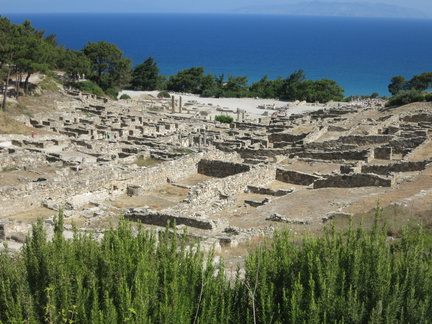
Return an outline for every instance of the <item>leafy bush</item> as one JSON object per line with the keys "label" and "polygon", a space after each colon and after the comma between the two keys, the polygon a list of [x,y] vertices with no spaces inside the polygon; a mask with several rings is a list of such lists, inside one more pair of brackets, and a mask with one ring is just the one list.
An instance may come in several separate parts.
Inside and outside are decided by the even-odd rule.
{"label": "leafy bush", "polygon": [[427,93],[429,94],[425,95],[425,101],[432,102],[432,93]]}
{"label": "leafy bush", "polygon": [[106,94],[112,99],[117,100],[118,95],[118,91],[116,89],[112,88],[108,88],[106,91]]}
{"label": "leafy bush", "polygon": [[417,102],[421,102],[425,100],[425,97],[420,90],[400,90],[396,95],[391,98],[390,99],[386,105],[387,106],[405,105],[410,103]]}
{"label": "leafy bush", "polygon": [[217,115],[216,117],[215,115],[215,120],[220,122],[223,123],[233,123],[234,119],[232,118],[234,117],[222,115]]}
{"label": "leafy bush", "polygon": [[102,89],[96,84],[90,81],[85,81],[81,82],[73,83],[72,86],[77,89],[83,92],[94,94],[101,97],[105,95]]}
{"label": "leafy bush", "polygon": [[171,95],[166,91],[162,91],[158,93],[158,98],[171,98]]}
{"label": "leafy bush", "polygon": [[132,98],[127,94],[122,94],[119,99],[123,100],[127,100]]}

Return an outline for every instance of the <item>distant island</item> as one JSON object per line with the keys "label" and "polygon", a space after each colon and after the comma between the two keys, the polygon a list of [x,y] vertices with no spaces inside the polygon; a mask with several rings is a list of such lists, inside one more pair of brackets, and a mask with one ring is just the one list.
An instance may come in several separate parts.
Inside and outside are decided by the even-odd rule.
{"label": "distant island", "polygon": [[431,18],[432,14],[427,12],[416,9],[381,3],[375,3],[331,2],[327,2],[313,1],[311,2],[298,3],[293,5],[287,4],[277,4],[257,5],[238,8],[234,11],[235,13],[250,14],[275,14],[298,15],[323,16],[336,16],[359,17],[376,17],[399,18]]}

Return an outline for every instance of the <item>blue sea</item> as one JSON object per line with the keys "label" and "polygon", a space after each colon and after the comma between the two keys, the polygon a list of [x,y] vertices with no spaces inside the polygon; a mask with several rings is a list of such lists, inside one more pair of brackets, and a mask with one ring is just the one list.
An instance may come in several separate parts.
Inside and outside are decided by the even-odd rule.
{"label": "blue sea", "polygon": [[335,80],[345,91],[345,95],[367,95],[377,91],[381,96],[389,95],[387,88],[392,76],[401,75],[408,79],[415,75],[432,70],[432,19],[406,19],[264,15],[182,14],[148,14],[140,13],[122,14],[10,14],[4,15],[14,23],[20,24],[27,18],[37,30],[46,30],[46,34],[56,34],[60,45],[77,50],[81,49],[89,42],[104,41],[115,44],[124,52],[124,56],[131,58],[134,66],[153,56],[160,70],[160,74],[169,76],[187,68],[203,66],[206,74],[210,72],[216,75],[248,76],[249,83],[258,81],[267,74],[269,79],[286,78],[296,70],[303,70],[307,78],[314,80],[325,78]]}

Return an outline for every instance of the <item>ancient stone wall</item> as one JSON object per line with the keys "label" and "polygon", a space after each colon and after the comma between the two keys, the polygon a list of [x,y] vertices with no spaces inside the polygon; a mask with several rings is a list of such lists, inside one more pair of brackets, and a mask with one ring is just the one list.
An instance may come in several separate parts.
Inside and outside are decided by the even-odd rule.
{"label": "ancient stone wall", "polygon": [[394,177],[384,177],[373,174],[359,174],[355,174],[345,175],[336,175],[330,176],[324,179],[319,179],[314,182],[314,189],[325,188],[329,187],[348,188],[374,186],[391,187],[394,183]]}
{"label": "ancient stone wall", "polygon": [[18,154],[17,155],[15,151],[13,154],[0,154],[0,170],[6,167],[17,166],[27,166],[32,167],[30,166],[36,165],[47,164],[46,158],[45,154],[34,152],[25,151]]}
{"label": "ancient stone wall", "polygon": [[360,150],[362,151],[358,151],[326,152],[302,152],[290,154],[290,157],[298,156],[300,158],[307,158],[319,160],[354,160],[369,161],[369,160],[373,154],[368,150]]}
{"label": "ancient stone wall", "polygon": [[153,225],[164,227],[169,223],[171,226],[176,225],[185,225],[191,227],[207,230],[213,230],[221,227],[229,225],[220,220],[210,220],[202,219],[194,217],[187,217],[171,215],[164,213],[157,212],[153,211],[147,212],[137,211],[133,209],[125,213],[125,218],[134,221],[138,221],[144,224],[148,224]]}
{"label": "ancient stone wall", "polygon": [[198,162],[198,173],[201,174],[213,177],[223,178],[232,175],[244,172],[248,172],[250,170],[250,166],[245,164],[236,163],[214,160],[203,159]]}
{"label": "ancient stone wall", "polygon": [[[170,161],[162,163],[156,168],[127,168],[121,169],[117,168],[113,168],[109,165],[102,165],[89,168],[85,167],[76,172],[69,172],[66,168],[59,174],[42,182],[31,182],[14,186],[0,188],[0,208],[2,211],[2,216],[6,216],[41,206],[42,202],[48,198],[55,201],[64,197],[71,197],[85,194],[89,192],[120,190],[126,193],[128,185],[136,185],[150,190],[167,183],[167,181],[175,182],[191,175],[197,173],[197,164],[203,157],[223,159],[227,161],[236,160],[240,157],[236,154],[225,154],[219,151],[212,151],[202,153],[185,156],[175,161]],[[75,201],[76,206],[80,205]]]}
{"label": "ancient stone wall", "polygon": [[278,169],[280,168],[276,169],[276,180],[288,183],[307,186],[312,184],[316,180],[321,178],[318,176],[312,175],[305,173],[289,170]]}
{"label": "ancient stone wall", "polygon": [[219,179],[215,179],[203,182],[191,188],[185,201],[187,202],[188,206],[193,207],[201,206],[205,204],[210,204],[215,201],[219,200],[222,196],[227,197],[244,192],[248,185],[252,183],[258,186],[264,186],[275,179],[275,165],[267,165],[253,168],[249,171]]}
{"label": "ancient stone wall", "polygon": [[387,165],[364,165],[360,168],[362,173],[373,173],[378,174],[387,175],[393,172],[406,172],[421,171],[425,169],[428,164],[432,162],[429,159],[425,161],[413,162],[407,162],[395,163]]}
{"label": "ancient stone wall", "polygon": [[407,138],[397,137],[392,139],[389,143],[393,150],[393,153],[398,154],[404,154],[408,151],[406,150],[412,149],[423,143],[427,138],[425,137]]}

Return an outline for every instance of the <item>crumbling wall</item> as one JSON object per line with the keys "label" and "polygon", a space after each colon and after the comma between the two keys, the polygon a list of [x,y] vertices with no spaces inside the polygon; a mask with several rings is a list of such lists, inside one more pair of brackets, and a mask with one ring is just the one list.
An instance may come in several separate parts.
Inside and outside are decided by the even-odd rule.
{"label": "crumbling wall", "polygon": [[213,151],[188,155],[174,161],[165,162],[159,165],[155,168],[113,168],[109,165],[102,165],[91,167],[85,167],[75,172],[70,172],[65,168],[62,172],[42,182],[31,182],[14,186],[0,188],[0,204],[1,216],[6,216],[22,212],[32,208],[36,208],[42,205],[42,202],[48,199],[55,201],[67,197],[83,195],[88,192],[107,191],[120,190],[126,193],[128,185],[136,185],[144,188],[150,190],[167,183],[167,181],[175,182],[197,173],[197,163],[204,158],[215,158],[227,160],[236,160],[240,157],[236,153],[228,154],[218,151]]}
{"label": "crumbling wall", "polygon": [[368,162],[371,157],[372,153],[368,150],[362,150],[360,151],[353,151],[331,152],[301,152],[289,155],[292,157],[297,156],[300,158],[307,158],[319,160],[359,160]]}
{"label": "crumbling wall", "polygon": [[305,173],[290,170],[276,169],[276,180],[288,183],[307,186],[312,184],[316,180],[321,178],[321,177]]}
{"label": "crumbling wall", "polygon": [[428,164],[432,162],[429,159],[425,161],[411,162],[404,162],[396,163],[385,165],[364,165],[360,168],[362,173],[372,173],[384,175],[387,175],[394,172],[404,172],[421,171],[425,169]]}
{"label": "crumbling wall", "polygon": [[248,185],[253,184],[257,186],[264,186],[275,179],[275,165],[267,165],[253,168],[250,171],[230,176],[220,179],[214,179],[200,183],[189,191],[188,196],[185,201],[191,209],[192,208],[214,202],[218,200],[222,197],[228,197],[245,191]]}
{"label": "crumbling wall", "polygon": [[171,226],[176,225],[185,225],[191,227],[207,230],[212,230],[229,225],[226,223],[222,220],[212,220],[202,219],[194,217],[187,217],[171,215],[164,213],[152,211],[138,211],[133,209],[126,212],[124,216],[127,219],[145,224],[154,225],[164,227],[169,223]]}
{"label": "crumbling wall", "polygon": [[250,170],[250,166],[246,164],[235,163],[217,160],[202,159],[198,163],[198,173],[201,174],[213,177],[223,178],[232,175],[240,173],[247,172]]}
{"label": "crumbling wall", "polygon": [[404,138],[401,137],[394,137],[389,143],[393,150],[393,153],[397,154],[401,154],[406,153],[407,149],[412,149],[418,146],[424,142],[427,138],[425,137]]}
{"label": "crumbling wall", "polygon": [[394,183],[394,177],[384,177],[374,174],[362,174],[354,173],[356,174],[344,175],[333,175],[328,177],[324,179],[319,179],[314,182],[314,189],[324,188],[331,187],[344,188],[365,187],[372,186],[391,187]]}

